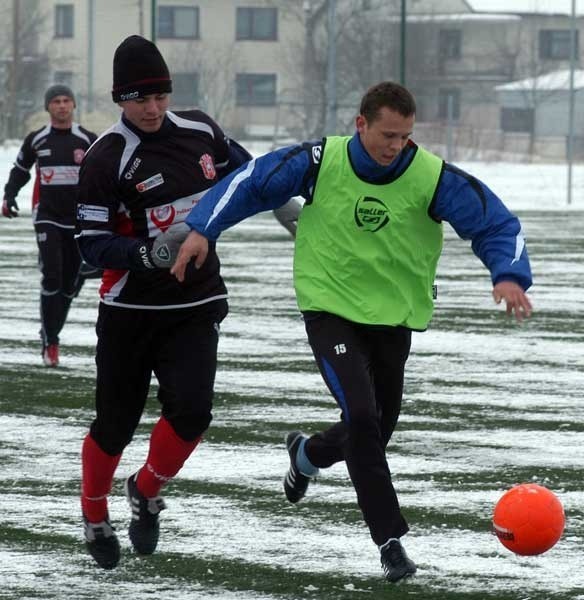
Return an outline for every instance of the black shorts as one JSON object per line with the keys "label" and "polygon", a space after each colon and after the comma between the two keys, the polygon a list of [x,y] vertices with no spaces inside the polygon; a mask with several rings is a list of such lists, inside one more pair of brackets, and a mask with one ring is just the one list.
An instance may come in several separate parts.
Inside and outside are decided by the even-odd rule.
{"label": "black shorts", "polygon": [[212,418],[211,412],[216,368],[219,325],[227,313],[227,302],[220,299],[193,309],[161,310],[137,310],[101,304],[96,329],[98,339],[96,356],[97,372],[96,401],[96,418],[91,427],[91,435],[104,451],[112,455],[118,455],[130,441],[142,415],[148,394],[152,373],[159,382],[158,399],[162,407],[162,413],[180,437],[191,442],[207,429]]}

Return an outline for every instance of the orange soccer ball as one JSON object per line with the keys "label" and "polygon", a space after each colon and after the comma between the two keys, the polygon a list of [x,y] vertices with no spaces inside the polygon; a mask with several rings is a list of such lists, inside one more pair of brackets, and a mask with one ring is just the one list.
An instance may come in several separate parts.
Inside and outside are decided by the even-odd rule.
{"label": "orange soccer ball", "polygon": [[493,518],[493,531],[503,545],[513,552],[519,555],[537,555],[545,552],[555,545],[562,535],[565,524],[565,517],[562,504],[556,495],[545,487],[535,484],[519,484],[509,490],[500,498],[495,507]]}

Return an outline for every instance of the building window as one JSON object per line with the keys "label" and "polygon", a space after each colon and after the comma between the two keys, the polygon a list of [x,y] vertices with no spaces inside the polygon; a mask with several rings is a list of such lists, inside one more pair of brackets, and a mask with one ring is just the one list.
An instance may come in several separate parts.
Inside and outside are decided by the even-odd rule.
{"label": "building window", "polygon": [[158,18],[157,29],[158,37],[162,38],[185,39],[199,39],[199,7],[175,6],[160,6],[158,9]]}
{"label": "building window", "polygon": [[514,132],[525,132],[532,133],[534,126],[534,108],[501,108],[501,128],[503,131]]}
{"label": "building window", "polygon": [[60,84],[65,85],[70,88],[73,88],[73,71],[58,70],[54,71],[53,80],[55,84]]}
{"label": "building window", "polygon": [[74,6],[71,4],[57,4],[55,7],[55,38],[72,38],[74,33]]}
{"label": "building window", "polygon": [[272,41],[277,40],[277,9],[268,7],[264,8],[260,8],[238,7],[236,15],[236,40],[268,40]]}
{"label": "building window", "polygon": [[[571,30],[541,30],[539,33],[539,55],[541,59],[556,60],[570,60],[570,48]],[[575,30],[575,56],[579,56],[579,32]]]}
{"label": "building window", "polygon": [[273,106],[276,102],[276,74],[236,74],[236,104],[239,106]]}
{"label": "building window", "polygon": [[173,105],[188,108],[192,108],[198,105],[199,101],[198,94],[199,96],[199,78],[198,73],[175,73],[172,74],[172,88],[173,86],[172,101]]}
{"label": "building window", "polygon": [[458,120],[460,117],[460,90],[456,88],[452,88],[450,89],[439,89],[439,105],[438,110],[439,118],[447,120],[446,119],[452,118],[454,120]]}
{"label": "building window", "polygon": [[461,58],[462,34],[462,31],[458,29],[443,29],[439,31],[439,55],[442,60],[455,60]]}

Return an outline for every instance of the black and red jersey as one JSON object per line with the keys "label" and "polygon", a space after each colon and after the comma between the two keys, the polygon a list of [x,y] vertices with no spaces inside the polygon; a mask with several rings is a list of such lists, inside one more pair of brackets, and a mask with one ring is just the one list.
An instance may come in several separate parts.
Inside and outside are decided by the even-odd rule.
{"label": "black and red jersey", "polygon": [[87,154],[81,167],[77,216],[79,229],[77,240],[85,260],[94,266],[106,269],[100,291],[102,301],[108,304],[141,309],[155,308],[168,309],[189,307],[226,297],[226,289],[219,273],[219,261],[212,243],[205,264],[198,271],[191,264],[184,283],[179,283],[168,269],[146,268],[137,254],[159,234],[174,224],[183,222],[193,206],[220,177],[249,158],[232,161],[229,141],[218,125],[206,113],[196,110],[181,112],[168,112],[159,131],[152,133],[142,132],[123,117],[100,137]]}
{"label": "black and red jersey", "polygon": [[75,229],[75,208],[80,165],[86,151],[97,138],[96,134],[84,128],[77,123],[73,123],[70,129],[56,129],[49,124],[28,134],[21,147],[4,189],[4,196],[8,198],[16,198],[20,190],[30,179],[30,169],[35,165],[36,179],[33,200],[33,211],[35,223],[49,223],[63,228]]}

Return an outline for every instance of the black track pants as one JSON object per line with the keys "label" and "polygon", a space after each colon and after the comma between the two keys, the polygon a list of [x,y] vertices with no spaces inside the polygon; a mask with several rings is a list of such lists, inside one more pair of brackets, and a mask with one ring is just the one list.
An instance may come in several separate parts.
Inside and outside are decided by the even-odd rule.
{"label": "black track pants", "polygon": [[405,328],[375,327],[357,324],[327,313],[306,313],[305,319],[308,338],[321,374],[342,411],[341,421],[328,429],[311,437],[305,447],[308,458],[315,466],[324,468],[342,460],[346,461],[349,473],[356,491],[359,505],[374,542],[380,546],[391,537],[400,537],[408,531],[408,526],[401,513],[386,457],[385,450],[399,417],[403,391],[404,369],[410,351],[411,331]]}
{"label": "black track pants", "polygon": [[39,264],[42,276],[41,287],[40,313],[41,317],[41,333],[44,345],[59,343],[59,335],[65,323],[71,302],[76,292],[76,285],[81,259],[74,236],[74,231],[46,223],[35,224],[37,243],[39,250]]}

